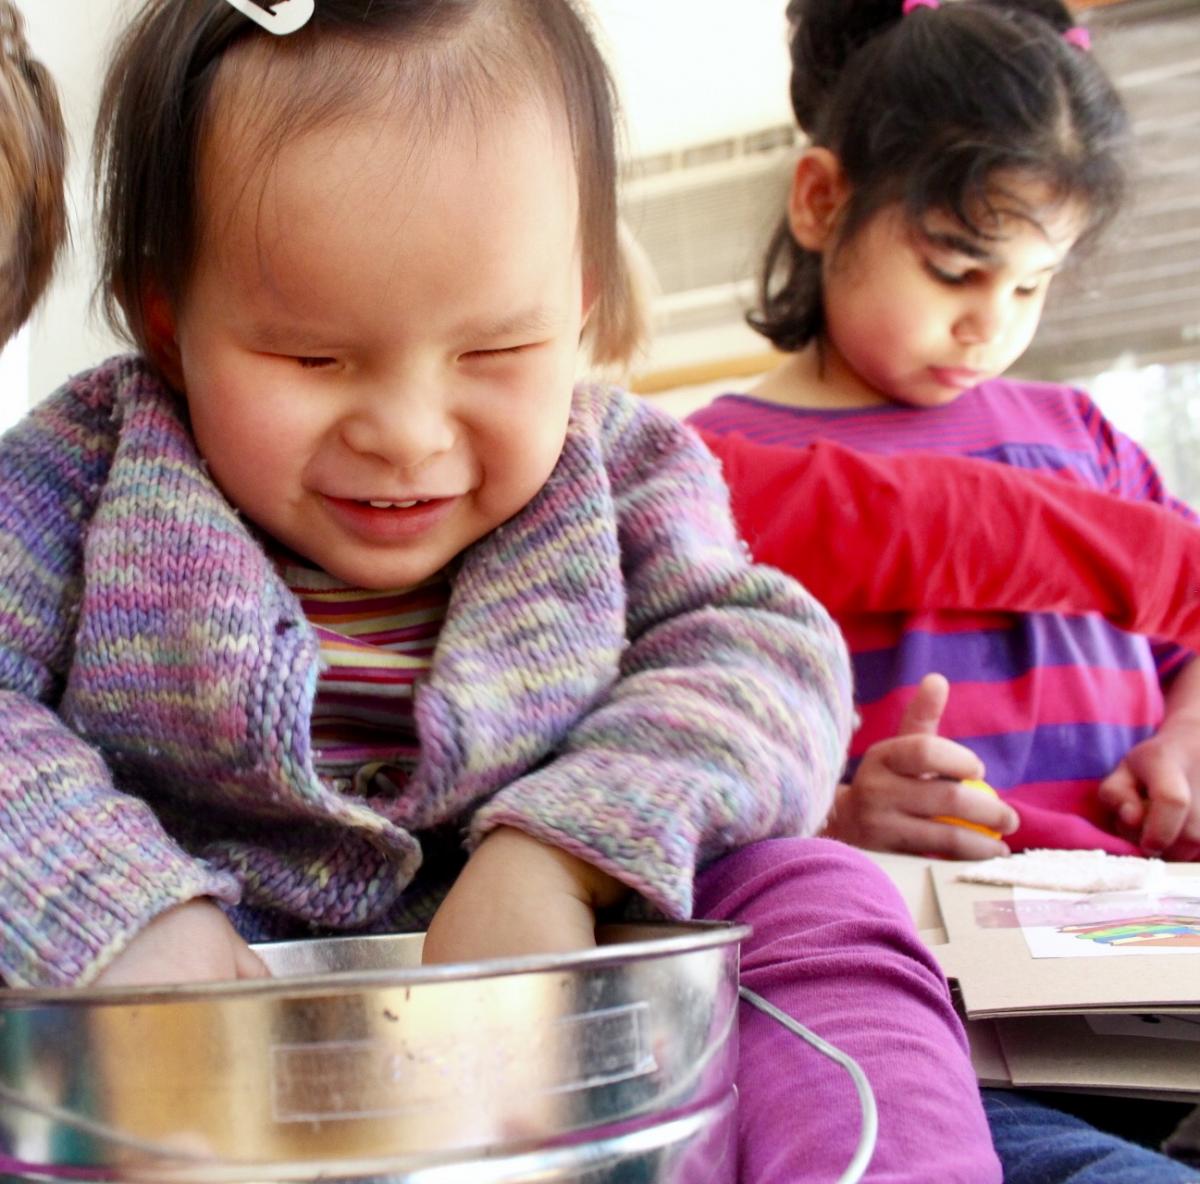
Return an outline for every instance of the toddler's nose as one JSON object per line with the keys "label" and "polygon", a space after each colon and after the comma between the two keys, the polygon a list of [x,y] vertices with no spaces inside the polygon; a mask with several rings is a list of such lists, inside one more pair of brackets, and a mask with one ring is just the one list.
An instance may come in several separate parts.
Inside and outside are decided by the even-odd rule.
{"label": "toddler's nose", "polygon": [[398,470],[416,469],[428,460],[447,451],[453,446],[455,435],[452,420],[439,396],[422,392],[393,392],[370,395],[344,420],[342,433],[344,441],[355,452],[377,456]]}

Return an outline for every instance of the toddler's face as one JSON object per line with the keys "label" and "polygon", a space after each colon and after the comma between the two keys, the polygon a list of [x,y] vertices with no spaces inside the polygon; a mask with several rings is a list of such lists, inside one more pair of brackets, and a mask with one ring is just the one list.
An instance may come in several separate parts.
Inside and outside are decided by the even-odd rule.
{"label": "toddler's face", "polygon": [[244,137],[209,141],[201,177],[201,252],[176,322],[179,366],[197,443],[215,480],[232,503],[268,534],[335,577],[365,588],[399,588],[420,582],[525,506],[547,481],[564,443],[583,316],[577,184],[567,131],[532,102],[470,127],[464,119],[424,137],[407,134],[403,118],[371,112],[306,134],[286,145],[262,181]]}
{"label": "toddler's face", "polygon": [[1019,182],[1007,186],[1025,208],[1038,212],[1036,222],[1012,213],[1001,217],[995,226],[996,238],[972,239],[950,215],[935,214],[926,219],[925,234],[914,230],[898,207],[887,208],[875,215],[850,243],[826,262],[823,290],[833,367],[878,396],[920,408],[948,404],[968,389],[1007,370],[1029,346],[1038,325],[1049,285],[1074,243],[1083,221],[1078,210],[1069,206],[1046,209],[1040,190]]}

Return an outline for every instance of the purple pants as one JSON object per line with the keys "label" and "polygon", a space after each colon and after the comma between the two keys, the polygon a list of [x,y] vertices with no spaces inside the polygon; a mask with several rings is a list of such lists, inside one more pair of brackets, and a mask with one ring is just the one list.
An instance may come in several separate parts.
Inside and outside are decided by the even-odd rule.
{"label": "purple pants", "polygon": [[[751,924],[755,933],[742,947],[741,982],[856,1059],[872,1084],[879,1111],[879,1140],[865,1179],[877,1183],[999,1184],[1001,1177],[962,1030],[941,971],[917,935],[905,905],[887,876],[861,853],[841,843],[820,839],[781,839],[755,844],[722,859],[698,877],[695,916]],[[861,1124],[858,1097],[846,1072],[743,1001],[740,1005],[739,1126],[739,1179],[742,1184],[797,1184],[801,1181],[836,1181],[854,1153]]]}

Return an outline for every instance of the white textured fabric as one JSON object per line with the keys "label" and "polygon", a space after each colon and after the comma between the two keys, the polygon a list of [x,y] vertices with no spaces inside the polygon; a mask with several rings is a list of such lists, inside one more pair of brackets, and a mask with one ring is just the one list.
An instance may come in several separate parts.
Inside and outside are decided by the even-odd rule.
{"label": "white textured fabric", "polygon": [[1141,890],[1151,892],[1164,888],[1166,883],[1166,868],[1161,860],[1109,854],[1101,850],[1032,849],[1018,854],[992,859],[964,867],[956,878],[964,881],[1065,891],[1089,892]]}

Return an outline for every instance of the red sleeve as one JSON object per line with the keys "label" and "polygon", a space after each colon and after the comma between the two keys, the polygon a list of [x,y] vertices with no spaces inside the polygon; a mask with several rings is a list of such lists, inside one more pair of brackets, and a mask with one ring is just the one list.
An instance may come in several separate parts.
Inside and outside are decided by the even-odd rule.
{"label": "red sleeve", "polygon": [[756,559],[785,570],[803,582],[837,617],[858,613],[958,610],[1102,614],[1120,628],[1200,650],[1200,530],[1167,508],[1089,489],[1066,477],[1025,471],[971,458],[926,454],[873,455],[824,440],[801,449],[752,443],[739,436],[700,433],[722,464],[738,524]]}

